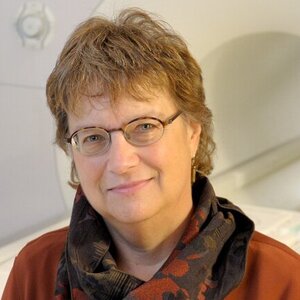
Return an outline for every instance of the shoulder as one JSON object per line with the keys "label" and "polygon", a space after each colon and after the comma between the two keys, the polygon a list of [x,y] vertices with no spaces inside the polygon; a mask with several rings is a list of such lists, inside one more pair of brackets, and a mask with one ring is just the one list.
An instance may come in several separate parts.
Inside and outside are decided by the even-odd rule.
{"label": "shoulder", "polygon": [[[295,267],[299,269],[300,267],[300,255],[294,251],[284,244],[265,235],[258,232],[254,232],[253,236],[250,242],[249,249],[249,259],[262,261],[261,263],[270,261],[275,262],[274,269],[276,265],[276,269],[280,268],[280,265],[285,268],[286,266],[291,264]],[[279,265],[279,258],[281,263]]]}
{"label": "shoulder", "polygon": [[[58,264],[63,251],[67,236],[68,228],[63,228],[61,229],[46,233],[28,243],[19,253],[15,259],[15,261],[4,290],[3,300],[10,299],[18,299],[19,297],[30,300],[39,299],[48,299],[50,295],[54,294],[54,289]],[[39,284],[36,283],[38,279]]]}
{"label": "shoulder", "polygon": [[282,243],[258,232],[254,232],[249,244],[246,262],[246,269],[244,277],[240,284],[226,299],[230,300],[235,299],[270,299],[275,300],[284,299],[289,300],[296,299],[300,299],[300,255]]}
{"label": "shoulder", "polygon": [[300,297],[300,255],[284,244],[267,236],[257,232],[255,232],[249,246],[247,262],[247,267],[248,273],[255,271],[257,275],[260,275],[262,281],[264,279],[278,285],[278,282],[290,285],[291,283],[298,284],[299,294]]}
{"label": "shoulder", "polygon": [[33,259],[39,257],[39,260],[43,256],[50,256],[55,255],[58,251],[61,255],[66,240],[68,229],[67,227],[46,233],[35,239],[29,242],[19,253],[17,257],[17,260],[29,259]]}
{"label": "shoulder", "polygon": [[29,277],[33,274],[38,274],[43,272],[45,267],[49,271],[56,273],[57,266],[63,251],[65,244],[67,236],[68,228],[62,228],[57,230],[46,233],[28,243],[19,253],[15,259],[14,268],[18,270],[22,274],[28,274]]}

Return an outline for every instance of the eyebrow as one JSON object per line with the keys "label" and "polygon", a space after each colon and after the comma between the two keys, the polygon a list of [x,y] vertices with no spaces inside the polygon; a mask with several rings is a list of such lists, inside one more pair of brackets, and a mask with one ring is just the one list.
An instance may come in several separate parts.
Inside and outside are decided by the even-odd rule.
{"label": "eyebrow", "polygon": [[164,119],[167,117],[162,115],[164,114],[161,112],[152,112],[151,114],[149,113],[140,115],[136,117],[130,118],[130,120],[128,121],[124,121],[121,125],[117,127],[117,126],[109,128],[106,128],[108,127],[97,124],[87,124],[85,125],[81,124],[80,126],[76,126],[74,131],[73,129],[72,133],[70,130],[69,132],[69,136],[78,131],[82,129],[95,128],[101,128],[105,130],[109,131],[121,128],[125,126],[131,122],[142,118],[153,118],[158,119],[164,121]]}

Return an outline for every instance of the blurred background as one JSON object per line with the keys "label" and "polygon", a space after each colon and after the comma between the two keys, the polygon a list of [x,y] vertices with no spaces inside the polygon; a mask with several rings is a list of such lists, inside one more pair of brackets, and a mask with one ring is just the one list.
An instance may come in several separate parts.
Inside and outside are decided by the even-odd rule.
{"label": "blurred background", "polygon": [[258,229],[281,240],[300,252],[300,130],[299,122],[300,112],[300,2],[295,0],[270,0],[258,1],[242,0],[212,1],[194,0],[151,0],[105,0],[101,1],[51,0],[38,1],[2,0],[0,4],[0,33],[2,37],[0,45],[0,212],[0,294],[15,255],[27,241],[43,232],[68,224],[74,192],[67,184],[70,169],[68,158],[53,144],[55,126],[46,105],[45,83],[68,36],[77,24],[92,15],[102,14],[110,17],[117,14],[120,9],[127,7],[139,7],[155,13],[172,25],[175,30],[184,37],[191,51],[202,67],[208,105],[213,110],[217,148],[214,171],[211,179],[219,196],[227,197],[246,211],[255,221]]}

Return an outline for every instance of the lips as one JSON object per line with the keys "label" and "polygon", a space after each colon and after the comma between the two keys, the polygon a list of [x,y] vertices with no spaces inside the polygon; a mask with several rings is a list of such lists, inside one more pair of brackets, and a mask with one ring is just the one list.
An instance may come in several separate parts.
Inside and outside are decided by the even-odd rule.
{"label": "lips", "polygon": [[128,182],[117,185],[114,186],[106,190],[110,191],[108,192],[122,193],[126,194],[135,192],[144,187],[150,182],[152,178],[151,179],[141,180]]}

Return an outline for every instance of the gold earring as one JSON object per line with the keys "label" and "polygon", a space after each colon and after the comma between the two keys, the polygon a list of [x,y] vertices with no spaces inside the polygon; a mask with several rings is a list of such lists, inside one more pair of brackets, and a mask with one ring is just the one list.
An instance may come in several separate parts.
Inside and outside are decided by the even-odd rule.
{"label": "gold earring", "polygon": [[80,183],[79,179],[75,165],[74,161],[72,160],[71,164],[71,168],[70,179],[68,182],[69,186],[70,186],[74,189],[78,189],[77,188]]}
{"label": "gold earring", "polygon": [[192,158],[191,167],[191,183],[193,184],[196,180],[196,173],[197,171],[195,161],[195,157]]}

